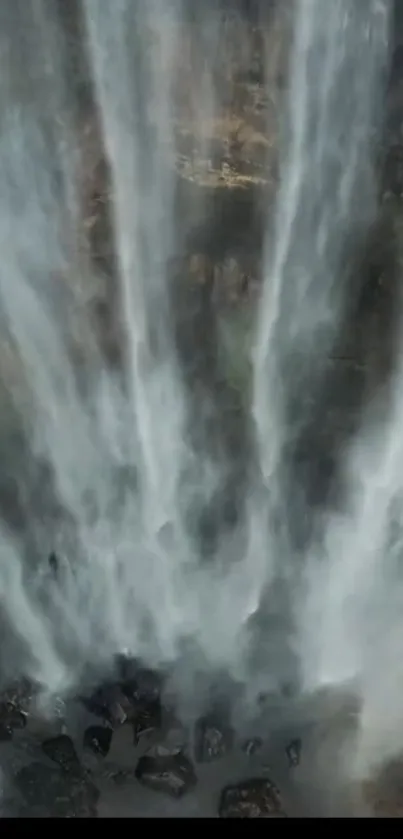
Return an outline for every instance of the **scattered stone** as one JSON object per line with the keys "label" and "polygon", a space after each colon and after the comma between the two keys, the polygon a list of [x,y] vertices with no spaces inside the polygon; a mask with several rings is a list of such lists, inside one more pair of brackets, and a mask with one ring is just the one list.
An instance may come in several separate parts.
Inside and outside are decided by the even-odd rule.
{"label": "scattered stone", "polygon": [[91,817],[97,817],[96,805],[99,797],[99,793],[95,786],[83,776],[72,779],[58,769],[36,762],[21,768],[15,777],[16,785],[24,801],[24,817],[56,817],[60,818]]}
{"label": "scattered stone", "polygon": [[290,768],[298,766],[300,764],[302,745],[301,738],[296,738],[289,743],[286,747],[285,751],[288,759]]}
{"label": "scattered stone", "polygon": [[97,754],[106,757],[109,752],[111,745],[113,732],[111,728],[99,726],[92,726],[87,728],[84,734],[83,742],[84,748],[88,749]]}
{"label": "scattered stone", "polygon": [[248,756],[252,756],[258,752],[262,748],[263,744],[262,739],[258,737],[254,737],[245,741],[242,747],[242,749]]}
{"label": "scattered stone", "polygon": [[140,783],[156,791],[162,792],[175,798],[180,798],[193,787],[197,782],[197,778],[192,763],[187,757],[180,753],[176,755],[154,756],[147,754],[141,757],[138,762],[135,772],[135,776]]}
{"label": "scattered stone", "polygon": [[281,801],[278,790],[268,778],[253,778],[224,788],[221,793],[218,812],[220,818],[269,818],[285,816],[281,808]]}
{"label": "scattered stone", "polygon": [[233,729],[229,726],[221,722],[213,715],[209,715],[199,719],[196,724],[195,729],[195,757],[197,762],[209,762],[222,757],[228,753],[233,747],[234,735]]}
{"label": "scattered stone", "polygon": [[81,774],[81,766],[72,741],[70,737],[64,733],[60,735],[43,741],[42,745],[42,749],[45,755],[60,766],[66,773]]}

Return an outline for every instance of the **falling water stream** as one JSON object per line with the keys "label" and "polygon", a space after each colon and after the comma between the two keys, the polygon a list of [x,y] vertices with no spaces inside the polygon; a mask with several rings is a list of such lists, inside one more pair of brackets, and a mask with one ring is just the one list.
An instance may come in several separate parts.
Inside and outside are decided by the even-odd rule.
{"label": "falling water stream", "polygon": [[[388,55],[390,0],[296,0],[293,11],[288,84],[280,140],[280,180],[274,213],[267,207],[264,277],[255,325],[250,415],[254,450],[237,522],[216,541],[215,556],[203,558],[190,511],[192,498],[211,499],[221,482],[220,462],[194,445],[188,387],[177,343],[170,285],[172,265],[185,236],[177,217],[175,172],[178,64],[189,5],[185,0],[83,0],[80,5],[86,58],[109,175],[121,364],[108,365],[90,315],[87,289],[103,283],[81,242],[80,144],[78,111],[57,4],[46,0],[3,0],[0,10],[0,268],[1,373],[5,442],[1,444],[4,478],[15,487],[23,521],[17,526],[4,515],[0,525],[1,662],[5,679],[26,673],[48,692],[62,694],[78,686],[87,667],[107,667],[115,654],[128,651],[154,666],[176,662],[186,641],[194,643],[193,667],[227,669],[235,679],[279,689],[288,678],[309,694],[324,686],[348,684],[363,700],[361,760],[385,757],[400,749],[402,668],[400,661],[402,469],[402,364],[397,360],[390,402],[381,422],[372,405],[363,414],[361,429],[341,458],[346,487],[343,510],[312,510],[292,456],[322,397],[328,358],[339,336],[349,295],[352,260],[376,215],[375,153],[381,130],[382,98]],[[213,68],[219,54],[219,3],[206,3],[202,16],[206,49],[200,96],[193,103],[200,150],[208,151],[204,128],[219,107]],[[276,611],[282,618],[273,635],[270,620],[256,646],[253,627]],[[52,551],[57,555],[57,581],[46,563]],[[295,537],[296,519],[309,523],[302,538]]]}

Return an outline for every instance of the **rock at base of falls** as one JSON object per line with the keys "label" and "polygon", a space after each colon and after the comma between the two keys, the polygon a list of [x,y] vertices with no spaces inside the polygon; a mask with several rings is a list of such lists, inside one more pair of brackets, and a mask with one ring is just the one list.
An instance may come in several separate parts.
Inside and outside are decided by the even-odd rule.
{"label": "rock at base of falls", "polygon": [[139,703],[133,722],[133,731],[134,745],[137,746],[142,739],[150,735],[161,727],[162,719],[162,709],[159,702],[154,702],[150,703]]}
{"label": "rock at base of falls", "polygon": [[253,778],[224,788],[221,793],[218,812],[220,818],[273,818],[285,817],[281,804],[279,792],[274,784],[268,778]]}
{"label": "rock at base of falls", "polygon": [[42,745],[42,749],[45,755],[54,762],[66,773],[79,775],[82,771],[80,763],[73,743],[70,737],[64,733],[60,735],[43,741]]}
{"label": "rock at base of falls", "polygon": [[11,739],[14,731],[23,729],[26,725],[26,715],[18,709],[14,703],[7,701],[0,704],[0,741],[5,741]]}
{"label": "rock at base of falls", "polygon": [[97,817],[96,807],[99,796],[98,789],[83,775],[73,779],[61,770],[35,762],[20,769],[15,778],[15,783],[23,801],[23,805],[19,812],[19,817],[49,817],[58,818]]}
{"label": "rock at base of falls", "polygon": [[195,729],[194,751],[196,761],[200,763],[210,762],[223,757],[232,749],[234,741],[234,731],[231,726],[223,723],[219,718],[212,714],[202,717],[196,722]]}
{"label": "rock at base of falls", "polygon": [[134,745],[138,745],[141,739],[161,728],[163,711],[161,701],[161,677],[153,671],[139,666],[136,662],[125,660],[119,663],[119,681],[98,687],[89,697],[80,697],[81,701],[90,712],[106,721],[112,728],[116,728],[126,723],[131,724],[133,729]]}
{"label": "rock at base of falls", "polygon": [[134,709],[132,704],[123,691],[120,685],[114,684],[109,684],[99,688],[92,694],[88,697],[80,697],[81,701],[89,712],[105,720],[111,725],[115,727],[133,719],[134,715]]}
{"label": "rock at base of falls", "polygon": [[144,704],[151,704],[160,701],[162,686],[162,676],[158,673],[148,668],[141,667],[134,662],[126,661],[124,665],[121,665],[122,677],[120,684],[125,695],[134,706],[139,703]]}
{"label": "rock at base of falls", "polygon": [[161,676],[150,669],[140,667],[137,662],[123,657],[118,662],[118,680],[99,686],[89,697],[81,696],[80,699],[88,711],[108,722],[113,728],[126,723],[132,723],[140,737],[144,730],[160,726],[161,708]]}
{"label": "rock at base of falls", "polygon": [[104,726],[90,726],[84,733],[83,744],[84,748],[102,757],[106,757],[108,755],[111,745],[113,733],[111,728]]}
{"label": "rock at base of falls", "polygon": [[197,782],[197,778],[191,761],[181,753],[173,755],[156,755],[146,754],[139,759],[135,772],[135,776],[140,783],[155,791],[164,793],[174,798],[180,798],[187,792],[194,787]]}

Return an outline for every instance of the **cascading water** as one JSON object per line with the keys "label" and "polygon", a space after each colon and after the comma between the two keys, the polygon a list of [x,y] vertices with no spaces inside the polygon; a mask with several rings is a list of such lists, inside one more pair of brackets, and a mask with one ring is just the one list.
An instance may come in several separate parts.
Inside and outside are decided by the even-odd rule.
{"label": "cascading water", "polygon": [[346,288],[345,263],[347,247],[372,220],[374,211],[373,142],[379,130],[379,94],[387,56],[388,4],[374,1],[361,6],[341,0],[326,8],[313,0],[295,3],[295,35],[291,50],[291,73],[286,130],[287,141],[278,204],[274,244],[270,243],[267,256],[267,280],[264,287],[256,349],[254,405],[262,470],[267,481],[275,474],[286,445],[294,441],[310,412],[316,380],[324,366],[339,328]]}
{"label": "cascading water", "polygon": [[[381,96],[387,58],[389,0],[296,0],[280,183],[274,225],[267,224],[263,285],[254,347],[252,415],[255,429],[255,464],[246,484],[244,509],[230,532],[224,528],[214,555],[203,559],[189,511],[191,499],[211,500],[222,474],[208,453],[196,451],[190,432],[189,395],[175,336],[169,273],[184,236],[177,215],[176,143],[178,60],[189,3],[184,0],[115,0],[83,0],[81,5],[86,57],[109,174],[122,361],[116,370],[107,364],[91,320],[84,284],[93,280],[94,268],[82,246],[76,101],[68,77],[64,40],[56,5],[47,0],[4,0],[0,10],[0,309],[4,350],[12,359],[12,370],[4,373],[4,421],[15,422],[24,452],[7,468],[17,485],[23,526],[1,525],[0,597],[4,637],[2,663],[5,678],[25,672],[49,692],[63,692],[78,685],[87,666],[107,667],[116,654],[127,650],[152,665],[176,661],[189,637],[198,653],[191,667],[225,668],[240,681],[259,669],[255,685],[281,686],[291,675],[307,691],[351,681],[363,700],[363,732],[376,725],[387,704],[395,711],[390,729],[364,743],[389,755],[400,712],[395,702],[402,678],[396,666],[401,593],[398,581],[401,446],[397,433],[401,420],[401,370],[397,370],[388,426],[365,424],[352,446],[345,515],[324,512],[320,520],[322,539],[317,538],[317,513],[311,510],[295,464],[295,449],[320,400],[330,353],[340,331],[349,290],[349,259],[375,216],[375,150],[380,131]],[[207,129],[220,106],[214,83],[219,43],[215,3],[208,3],[201,15],[208,53],[192,120],[203,159],[211,152]],[[249,662],[252,623],[277,610],[282,621],[270,638],[262,631],[258,664]],[[57,574],[42,568],[52,550],[57,553]],[[295,517],[310,522],[302,538],[296,537]],[[283,661],[289,654],[296,663],[294,674]],[[382,674],[382,691],[374,674]]]}
{"label": "cascading water", "polygon": [[[353,252],[352,242],[361,240],[375,214],[374,144],[380,136],[380,97],[387,56],[388,32],[388,3],[371,2],[359,6],[349,0],[332,3],[329,8],[313,0],[301,0],[295,4],[294,39],[291,48],[291,71],[285,132],[286,142],[274,233],[267,246],[266,272],[255,347],[253,412],[256,424],[260,470],[267,493],[254,493],[249,504],[249,535],[245,566],[249,570],[241,588],[249,594],[249,615],[259,608],[262,594],[269,585],[268,602],[264,599],[262,609],[282,612],[284,638],[288,635],[295,611],[298,626],[303,602],[298,575],[312,549],[308,538],[314,516],[304,499],[307,487],[300,487],[294,455],[300,436],[313,418],[332,349],[340,329],[348,288],[348,255]],[[275,636],[276,657],[285,660],[287,655],[277,632]],[[297,640],[303,674],[310,654]],[[284,595],[270,593],[270,587],[281,579]],[[265,639],[263,661],[267,657],[270,640]],[[308,520],[308,536],[298,533]],[[295,646],[288,638],[285,646]]]}
{"label": "cascading water", "polygon": [[[38,50],[38,72],[28,84],[25,77],[18,83],[18,43],[6,26],[21,28],[18,5],[4,10],[4,50],[12,72],[2,76],[2,239],[4,259],[1,292],[5,322],[23,367],[27,368],[32,399],[29,409],[28,433],[34,453],[51,461],[56,493],[70,522],[57,548],[77,565],[67,573],[64,592],[51,592],[48,615],[35,600],[34,587],[27,594],[17,553],[3,567],[3,590],[26,600],[27,620],[22,634],[34,657],[36,677],[51,689],[79,671],[81,657],[104,647],[101,657],[131,644],[147,617],[150,603],[158,604],[151,619],[156,631],[160,653],[169,657],[176,634],[180,567],[191,556],[181,524],[183,506],[179,497],[180,476],[186,462],[184,419],[186,412],[169,324],[166,278],[167,263],[175,241],[172,226],[173,172],[168,165],[170,146],[170,63],[175,45],[175,10],[147,5],[147,13],[126,2],[108,12],[97,3],[86,4],[90,48],[101,111],[106,148],[111,164],[124,324],[127,337],[127,377],[124,383],[107,374],[97,350],[80,375],[85,387],[79,385],[70,352],[67,318],[71,304],[71,291],[59,289],[66,276],[82,268],[73,259],[77,203],[65,191],[74,181],[74,146],[68,136],[69,112],[57,101],[65,80],[54,55],[47,56],[52,10],[45,1],[32,8],[32,32],[25,35],[29,48]],[[137,468],[136,484],[117,505],[114,501],[120,466],[132,464]],[[49,137],[49,104],[45,86],[52,71],[51,89],[61,124],[54,129],[61,136]],[[145,54],[138,56],[128,38],[147,31],[150,40]],[[161,540],[164,529],[177,562],[172,562]],[[186,606],[182,605],[179,623],[185,618]],[[161,26],[170,26],[161,40]],[[14,608],[9,593],[6,608]]]}

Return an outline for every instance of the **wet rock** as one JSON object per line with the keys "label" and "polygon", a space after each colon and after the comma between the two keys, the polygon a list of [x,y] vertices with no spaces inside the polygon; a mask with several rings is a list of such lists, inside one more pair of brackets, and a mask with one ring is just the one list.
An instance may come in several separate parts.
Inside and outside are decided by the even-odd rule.
{"label": "wet rock", "polygon": [[14,731],[23,729],[26,725],[26,715],[16,707],[15,703],[8,701],[0,703],[0,741],[10,740]]}
{"label": "wet rock", "polygon": [[160,703],[158,702],[138,704],[139,706],[136,710],[133,725],[134,745],[138,745],[140,740],[150,735],[161,727],[162,717],[162,709]]}
{"label": "wet rock", "polygon": [[136,662],[126,661],[122,666],[122,689],[127,698],[134,704],[150,704],[159,702],[161,697],[162,681],[161,675],[148,668],[139,667]]}
{"label": "wet rock", "polygon": [[162,721],[162,713],[161,696],[162,680],[161,675],[150,669],[140,666],[137,660],[121,658],[120,663],[121,688],[130,708],[130,714],[128,715],[133,726],[135,746],[142,739],[161,727]]}
{"label": "wet rock", "polygon": [[242,746],[242,750],[249,756],[252,756],[258,752],[263,746],[263,742],[261,738],[257,737],[253,737],[245,741]]}
{"label": "wet rock", "polygon": [[295,767],[299,765],[301,759],[301,755],[302,743],[300,738],[296,738],[289,743],[285,749],[286,753],[289,763],[289,768]]}
{"label": "wet rock", "polygon": [[89,697],[80,697],[83,703],[90,712],[104,719],[113,727],[128,723],[132,724],[133,728],[135,746],[139,743],[140,739],[161,727],[162,709],[160,697],[161,689],[161,677],[153,671],[139,666],[138,662],[124,657],[119,657],[117,664],[119,682],[102,686]]}
{"label": "wet rock", "polygon": [[99,797],[99,793],[95,786],[84,777],[72,779],[58,769],[36,762],[20,769],[15,778],[15,783],[24,801],[25,816],[69,818],[76,817],[97,817],[96,805]]}
{"label": "wet rock", "polygon": [[90,697],[80,697],[82,702],[91,713],[105,720],[112,726],[119,726],[134,718],[134,710],[133,705],[123,691],[120,685],[114,684],[101,687],[94,692]]}
{"label": "wet rock", "polygon": [[234,730],[213,715],[208,715],[198,720],[195,727],[195,742],[194,749],[197,762],[209,762],[222,757],[228,753],[233,747],[234,735]]}
{"label": "wet rock", "polygon": [[193,787],[197,782],[197,778],[192,763],[187,757],[180,753],[175,755],[164,755],[154,756],[147,754],[141,757],[138,762],[135,772],[135,776],[140,783],[156,791],[162,792],[175,798],[180,798]]}
{"label": "wet rock", "polygon": [[85,748],[105,758],[109,752],[111,745],[113,732],[111,728],[99,726],[92,726],[87,728],[84,734],[83,742],[84,748]]}
{"label": "wet rock", "polygon": [[262,818],[285,817],[281,807],[281,802],[278,790],[270,780],[265,778],[253,778],[224,788],[221,793],[218,812],[220,818]]}
{"label": "wet rock", "polygon": [[72,741],[70,737],[64,733],[60,735],[43,741],[42,745],[42,749],[45,755],[60,766],[65,772],[79,774],[81,773],[81,766]]}

